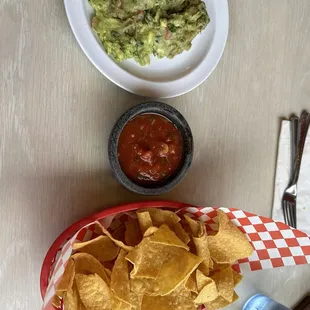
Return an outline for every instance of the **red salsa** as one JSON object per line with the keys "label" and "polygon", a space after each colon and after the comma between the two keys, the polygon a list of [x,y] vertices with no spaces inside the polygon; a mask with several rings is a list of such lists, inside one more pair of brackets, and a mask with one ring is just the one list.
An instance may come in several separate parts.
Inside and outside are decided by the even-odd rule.
{"label": "red salsa", "polygon": [[181,133],[174,124],[167,119],[156,114],[143,114],[134,118],[127,123],[121,133],[118,144],[118,158],[122,169],[127,176],[133,181],[137,183],[151,183],[163,181],[177,170],[182,160],[183,152],[183,141]]}

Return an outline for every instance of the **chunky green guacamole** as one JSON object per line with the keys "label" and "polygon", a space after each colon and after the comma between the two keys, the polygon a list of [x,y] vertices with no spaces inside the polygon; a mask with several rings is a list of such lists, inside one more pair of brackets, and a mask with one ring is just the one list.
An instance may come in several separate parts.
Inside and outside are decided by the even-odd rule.
{"label": "chunky green guacamole", "polygon": [[97,34],[103,45],[107,53],[117,61],[121,62],[126,59],[133,58],[141,65],[146,65],[150,63],[150,55],[152,54],[159,58],[167,57],[171,58],[191,48],[191,42],[206,26],[210,20],[206,10],[204,2],[200,0],[90,0],[90,4],[94,8],[95,12],[92,22],[92,27]]}

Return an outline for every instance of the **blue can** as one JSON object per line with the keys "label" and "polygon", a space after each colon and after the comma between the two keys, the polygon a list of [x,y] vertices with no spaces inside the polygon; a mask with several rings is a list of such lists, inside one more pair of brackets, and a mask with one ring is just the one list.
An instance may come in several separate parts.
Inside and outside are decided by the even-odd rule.
{"label": "blue can", "polygon": [[281,304],[266,296],[262,294],[257,294],[253,296],[245,303],[245,304],[242,309],[243,310],[292,310]]}

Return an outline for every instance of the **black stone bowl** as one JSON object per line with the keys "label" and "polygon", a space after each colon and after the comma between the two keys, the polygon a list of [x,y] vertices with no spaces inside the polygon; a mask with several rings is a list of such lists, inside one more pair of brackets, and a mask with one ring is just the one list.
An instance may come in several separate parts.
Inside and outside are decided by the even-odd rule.
{"label": "black stone bowl", "polygon": [[[114,175],[119,182],[130,191],[144,195],[157,195],[165,193],[169,191],[179,183],[185,176],[192,162],[193,154],[193,139],[191,130],[185,118],[174,108],[164,103],[158,102],[149,102],[140,104],[130,109],[119,118],[112,130],[109,138],[108,153],[110,165]],[[120,134],[128,121],[141,114],[157,114],[170,120],[178,129],[182,135],[183,139],[183,158],[179,168],[167,179],[161,182],[150,184],[141,185],[134,182],[123,172],[118,159],[118,143]]]}

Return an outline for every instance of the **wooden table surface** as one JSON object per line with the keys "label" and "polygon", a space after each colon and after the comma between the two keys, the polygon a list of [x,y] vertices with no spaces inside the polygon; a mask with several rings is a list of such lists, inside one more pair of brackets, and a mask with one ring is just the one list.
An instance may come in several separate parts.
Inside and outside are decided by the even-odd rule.
{"label": "wooden table surface", "polygon": [[[124,111],[145,99],[128,93],[113,84],[97,71],[80,49],[68,25],[62,0],[1,0],[0,5],[0,193],[1,219],[0,256],[0,309],[40,309],[41,303],[39,288],[39,273],[45,253],[58,234],[74,221],[101,209],[121,203],[147,199],[124,190],[111,175],[107,155],[107,139],[114,122]],[[183,182],[170,193],[161,197],[203,205],[212,205],[239,208],[266,216],[271,214],[277,142],[281,118],[310,107],[310,0],[230,0],[230,32],[224,55],[214,73],[198,88],[184,96],[165,101],[177,108],[187,119],[192,128],[195,142],[195,154],[192,168]],[[265,292],[284,304],[291,306],[310,290],[310,265],[252,273],[246,276],[246,283],[251,282],[255,290]],[[237,304],[233,309],[241,309]]]}

